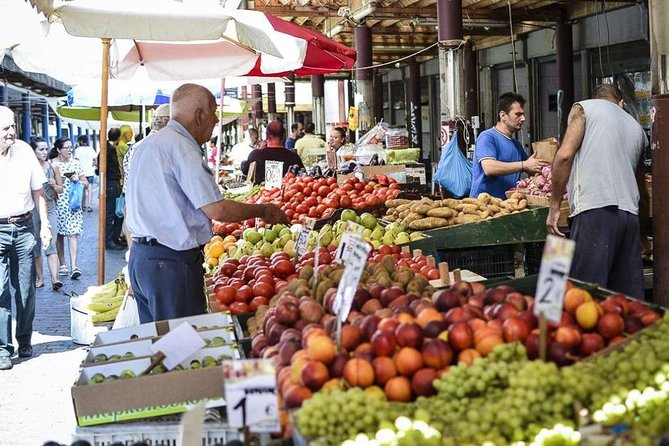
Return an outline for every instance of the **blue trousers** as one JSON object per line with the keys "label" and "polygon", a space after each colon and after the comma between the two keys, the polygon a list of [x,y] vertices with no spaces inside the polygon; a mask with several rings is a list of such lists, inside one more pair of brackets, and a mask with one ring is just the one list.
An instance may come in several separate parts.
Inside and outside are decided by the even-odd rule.
{"label": "blue trousers", "polygon": [[571,269],[571,276],[577,279],[589,282],[597,283],[613,291],[619,292],[640,299],[644,299],[643,276],[643,269],[641,255],[640,232],[640,225],[638,216],[621,210],[613,206],[581,212],[572,219],[570,238],[577,242]]}
{"label": "blue trousers", "polygon": [[12,343],[12,324],[10,284],[14,291],[14,296],[16,311],[16,339],[20,345],[30,345],[35,311],[35,287],[36,273],[34,247],[36,243],[32,219],[29,218],[21,222],[15,223],[0,224],[0,355],[13,354],[15,349]]}
{"label": "blue trousers", "polygon": [[154,321],[171,319],[206,313],[206,299],[204,281],[203,257],[202,252],[198,249],[183,251],[177,251],[161,245],[147,245],[133,242],[130,254],[129,267],[130,281],[134,295],[137,300],[140,322],[145,323]]}

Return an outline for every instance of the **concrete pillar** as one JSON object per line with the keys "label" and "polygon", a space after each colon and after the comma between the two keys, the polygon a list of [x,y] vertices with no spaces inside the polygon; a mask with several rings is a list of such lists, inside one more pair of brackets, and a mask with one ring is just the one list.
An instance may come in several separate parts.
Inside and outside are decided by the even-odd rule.
{"label": "concrete pillar", "polygon": [[422,148],[422,138],[421,93],[420,66],[418,62],[413,61],[409,64],[408,95],[408,100],[407,127],[409,131],[410,147],[418,148]]}
{"label": "concrete pillar", "polygon": [[358,131],[360,135],[366,132],[373,126],[372,109],[374,103],[373,98],[374,94],[373,89],[373,70],[368,68],[372,65],[372,36],[371,29],[364,23],[355,27],[354,33],[355,43],[355,48],[358,55],[356,65],[355,78],[356,82],[355,103],[358,109],[359,126]]}
{"label": "concrete pillar", "polygon": [[253,112],[253,116],[254,126],[259,129],[261,124],[264,118],[263,106],[262,99],[262,86],[259,84],[254,84],[251,89],[252,99],[255,101],[252,108]]}
{"label": "concrete pillar", "polygon": [[286,126],[287,132],[289,132],[294,122],[295,93],[294,74],[290,74],[288,77],[288,81],[285,83],[285,87],[284,91],[285,95],[286,119]]}
{"label": "concrete pillar", "polygon": [[383,101],[383,93],[382,95],[383,84],[382,75],[379,73],[375,73],[373,79],[373,89],[374,93],[373,104],[373,118],[375,123],[380,122],[384,118]]}
{"label": "concrete pillar", "polygon": [[22,93],[22,125],[21,140],[28,141],[31,135],[31,123],[32,119],[30,103],[30,93]]}
{"label": "concrete pillar", "polygon": [[69,123],[68,124],[68,138],[71,140],[75,139],[74,138],[74,128],[73,124]]}
{"label": "concrete pillar", "polygon": [[471,45],[466,45],[464,48],[464,72],[465,76],[464,80],[465,94],[465,115],[467,119],[471,119],[472,116],[479,116],[478,105],[478,69],[476,55]]}
{"label": "concrete pillar", "polygon": [[325,135],[326,131],[324,95],[324,81],[325,83],[324,75],[311,75],[311,81],[312,93],[313,97],[312,102],[313,115],[312,116],[315,127],[316,134]]}
{"label": "concrete pillar", "polygon": [[45,102],[42,106],[41,121],[42,133],[42,137],[48,141],[49,141],[49,107],[47,103]]}
{"label": "concrete pillar", "polygon": [[340,79],[336,82],[338,82],[338,111],[339,123],[345,123],[347,120],[348,111],[346,105],[346,88],[345,81]]}
{"label": "concrete pillar", "polygon": [[56,129],[56,138],[60,138],[62,135],[62,122],[60,116],[57,115],[55,119]]}
{"label": "concrete pillar", "polygon": [[268,106],[268,118],[269,122],[277,120],[278,116],[277,116],[276,93],[276,87],[274,83],[267,84]]}
{"label": "concrete pillar", "polygon": [[558,87],[563,93],[562,103],[557,103],[561,110],[558,132],[561,141],[563,134],[566,129],[568,115],[574,100],[574,84],[573,61],[573,48],[572,25],[561,20],[556,25],[557,68],[558,82]]}
{"label": "concrete pillar", "polygon": [[440,75],[440,110],[442,130],[444,126],[452,128],[456,117],[464,115],[464,85],[462,64],[463,52],[462,0],[437,0],[437,7]]}

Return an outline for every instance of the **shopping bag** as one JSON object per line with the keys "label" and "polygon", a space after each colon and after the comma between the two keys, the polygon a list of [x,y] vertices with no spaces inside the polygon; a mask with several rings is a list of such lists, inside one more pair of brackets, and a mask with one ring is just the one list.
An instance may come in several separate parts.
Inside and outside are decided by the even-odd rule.
{"label": "shopping bag", "polygon": [[117,198],[116,197],[115,208],[115,214],[117,218],[123,218],[124,216],[125,200],[125,196],[123,193],[122,195]]}
{"label": "shopping bag", "polygon": [[447,190],[456,198],[460,198],[468,196],[471,186],[472,180],[472,162],[465,157],[458,146],[458,132],[455,131],[450,140],[442,149],[442,153],[440,159],[433,181],[436,184]]}
{"label": "shopping bag", "polygon": [[80,180],[71,182],[68,194],[68,201],[71,211],[77,211],[81,210],[84,187]]}
{"label": "shopping bag", "polygon": [[115,320],[112,329],[116,329],[136,326],[140,324],[138,309],[136,300],[132,294],[127,290]]}

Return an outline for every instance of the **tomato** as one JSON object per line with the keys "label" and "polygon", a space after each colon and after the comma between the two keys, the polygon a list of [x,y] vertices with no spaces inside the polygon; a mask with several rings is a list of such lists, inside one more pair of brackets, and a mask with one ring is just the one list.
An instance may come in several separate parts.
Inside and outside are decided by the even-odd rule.
{"label": "tomato", "polygon": [[340,202],[340,207],[345,208],[350,208],[352,205],[352,200],[350,197],[346,196],[342,196]]}
{"label": "tomato", "polygon": [[377,206],[381,203],[379,199],[377,197],[373,196],[366,198],[366,202],[369,207],[373,207]]}
{"label": "tomato", "polygon": [[235,301],[236,294],[237,290],[231,286],[223,286],[216,290],[215,295],[217,301],[221,304],[228,305]]}
{"label": "tomato", "polygon": [[323,214],[327,208],[328,207],[323,204],[320,204],[316,206],[316,210],[319,216],[323,215]]}
{"label": "tomato", "polygon": [[336,180],[335,183],[331,184],[330,183],[330,187],[329,185],[331,191],[337,190],[339,187],[337,183],[336,184]]}
{"label": "tomato", "polygon": [[235,300],[238,302],[250,302],[250,301],[253,297],[253,290],[250,286],[246,285],[243,285],[238,289],[236,293]]}
{"label": "tomato", "polygon": [[271,298],[274,294],[274,286],[263,282],[259,282],[254,285],[252,290],[254,296],[262,296],[267,298],[267,299]]}
{"label": "tomato", "polygon": [[314,197],[310,197],[305,200],[304,204],[309,207],[313,207],[317,205],[318,203],[317,199]]}
{"label": "tomato", "polygon": [[319,187],[317,192],[319,196],[324,197],[325,197],[329,194],[330,190],[330,189],[328,186],[324,185]]}
{"label": "tomato", "polygon": [[301,205],[297,205],[295,208],[296,213],[302,215],[307,214],[309,210],[309,207],[305,204],[299,204]]}
{"label": "tomato", "polygon": [[364,192],[369,193],[373,192],[374,188],[373,184],[369,183],[368,184],[364,186]]}
{"label": "tomato", "polygon": [[230,305],[230,312],[234,315],[251,312],[249,307],[246,303],[242,302],[235,302]]}
{"label": "tomato", "polygon": [[310,207],[310,208],[307,215],[311,218],[319,218],[320,214],[318,212],[316,207]]}
{"label": "tomato", "polygon": [[303,194],[306,196],[310,196],[313,191],[312,187],[310,186],[306,186],[303,190]]}

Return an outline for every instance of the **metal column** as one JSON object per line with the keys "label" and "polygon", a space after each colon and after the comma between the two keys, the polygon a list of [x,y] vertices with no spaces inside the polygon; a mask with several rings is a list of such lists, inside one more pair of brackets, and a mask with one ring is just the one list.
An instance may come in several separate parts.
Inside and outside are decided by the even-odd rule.
{"label": "metal column", "polygon": [[22,128],[21,137],[24,141],[28,141],[31,135],[31,119],[32,121],[30,102],[30,97],[29,93],[22,93]]}
{"label": "metal column", "polygon": [[375,73],[373,80],[373,88],[375,93],[373,101],[373,118],[375,123],[379,122],[384,118],[383,101],[383,79],[381,74]]}
{"label": "metal column", "polygon": [[465,99],[465,115],[467,119],[471,119],[474,116],[478,116],[478,71],[476,55],[471,45],[466,45],[464,48],[464,77]]}
{"label": "metal column", "polygon": [[8,90],[6,86],[7,85],[0,85],[0,105],[4,106],[8,106]]}
{"label": "metal column", "polygon": [[453,128],[456,118],[464,116],[465,112],[464,98],[463,47],[462,0],[437,0],[437,7],[439,51],[440,81],[440,113],[442,133],[448,128],[449,130]]}
{"label": "metal column", "polygon": [[264,118],[262,98],[262,86],[259,84],[253,84],[252,87],[252,92],[251,92],[254,103],[252,107],[254,127],[259,129],[262,123]]}
{"label": "metal column", "polygon": [[276,88],[275,83],[267,83],[268,107],[268,118],[269,122],[277,120],[277,116],[276,93]]}
{"label": "metal column", "polygon": [[564,21],[558,21],[556,28],[557,65],[558,83],[558,87],[563,93],[562,103],[557,105],[563,110],[560,119],[558,131],[560,140],[562,139],[563,134],[566,129],[568,115],[574,100],[574,84],[573,61],[573,49],[572,26]]}
{"label": "metal column", "polygon": [[56,115],[55,119],[56,127],[56,138],[60,138],[62,135],[62,122],[60,116]]}
{"label": "metal column", "polygon": [[48,103],[44,102],[42,109],[41,124],[42,122],[42,136],[45,140],[49,141],[49,108]]}
{"label": "metal column", "polygon": [[312,96],[313,94],[312,104],[313,112],[312,119],[315,125],[316,134],[325,135],[326,131],[325,113],[324,94],[324,81],[325,83],[324,75],[312,75],[311,78]]}
{"label": "metal column", "polygon": [[652,102],[651,114],[653,118],[651,143],[652,153],[653,196],[652,200],[653,218],[653,261],[654,274],[653,289],[654,301],[663,306],[669,305],[669,203],[664,199],[664,193],[669,185],[669,94],[668,82],[669,64],[667,58],[669,54],[669,30],[666,25],[669,15],[669,4],[663,0],[650,0],[649,5],[651,60]]}
{"label": "metal column", "polygon": [[346,108],[346,86],[344,80],[338,80],[338,97],[339,125],[345,124],[346,126],[348,111]]}
{"label": "metal column", "polygon": [[68,138],[73,141],[74,141],[74,128],[73,124],[69,123],[68,124]]}
{"label": "metal column", "polygon": [[408,123],[407,127],[409,130],[410,146],[416,148],[422,148],[422,125],[421,102],[421,93],[420,66],[417,61],[412,61],[409,65],[409,77],[408,81],[409,85],[408,91],[409,100],[407,118]]}
{"label": "metal column", "polygon": [[295,99],[295,95],[294,74],[288,75],[288,80],[285,84],[285,88],[284,92],[285,96],[286,118],[286,128],[288,132],[295,121],[294,116]]}
{"label": "metal column", "polygon": [[358,130],[360,135],[366,132],[373,126],[372,111],[374,93],[373,90],[373,70],[369,68],[372,64],[372,36],[371,29],[364,23],[355,27],[355,48],[358,54],[355,74],[356,86],[355,103],[358,109],[359,126]]}

